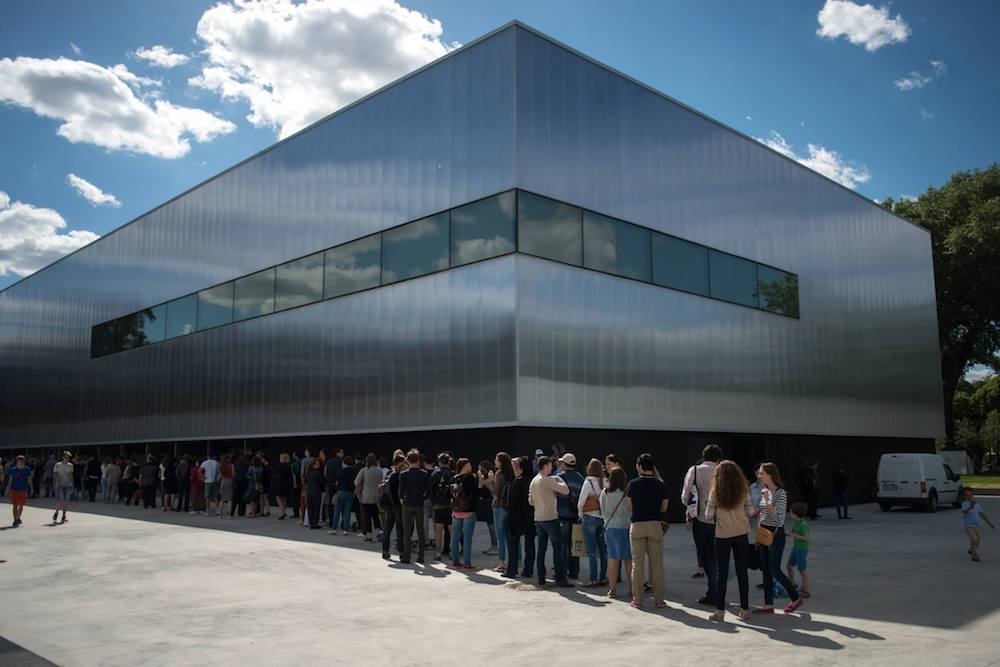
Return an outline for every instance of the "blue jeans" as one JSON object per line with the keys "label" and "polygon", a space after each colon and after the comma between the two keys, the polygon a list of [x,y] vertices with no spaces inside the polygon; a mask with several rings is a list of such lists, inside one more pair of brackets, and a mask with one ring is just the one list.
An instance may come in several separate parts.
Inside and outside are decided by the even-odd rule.
{"label": "blue jeans", "polygon": [[536,559],[536,567],[539,583],[545,583],[545,559],[548,543],[552,543],[553,551],[553,561],[556,582],[566,581],[563,535],[559,520],[535,521],[538,544]]}
{"label": "blue jeans", "polygon": [[476,522],[476,516],[474,512],[471,516],[461,519],[453,516],[452,521],[451,550],[451,554],[453,562],[458,562],[458,550],[460,539],[462,543],[462,551],[465,565],[471,565],[472,544],[474,531]]}
{"label": "blue jeans", "polygon": [[350,519],[353,503],[354,493],[350,491],[337,491],[334,510],[330,517],[330,528],[336,530],[339,518],[342,530],[347,531],[350,525]]}
{"label": "blue jeans", "polygon": [[[594,582],[605,581],[607,576],[608,555],[604,532],[604,519],[583,514],[583,528],[586,546],[589,560],[590,580]],[[600,562],[600,570],[598,574],[598,558]]]}
{"label": "blue jeans", "polygon": [[508,539],[508,513],[506,509],[498,507],[493,509],[494,517],[495,529],[497,537],[498,561],[507,561]]}
{"label": "blue jeans", "polygon": [[773,598],[774,592],[773,581],[775,580],[785,588],[793,602],[800,598],[796,588],[788,578],[782,569],[782,555],[786,539],[784,528],[780,527],[775,532],[771,546],[758,545],[763,576],[765,605],[773,605]]}

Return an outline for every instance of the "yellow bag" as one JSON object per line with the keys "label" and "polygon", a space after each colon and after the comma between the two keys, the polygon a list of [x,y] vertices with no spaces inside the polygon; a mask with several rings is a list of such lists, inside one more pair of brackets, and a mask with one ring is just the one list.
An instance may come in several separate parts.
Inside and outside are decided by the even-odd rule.
{"label": "yellow bag", "polygon": [[582,525],[578,523],[573,523],[572,528],[570,555],[572,557],[583,557],[587,555],[586,546]]}

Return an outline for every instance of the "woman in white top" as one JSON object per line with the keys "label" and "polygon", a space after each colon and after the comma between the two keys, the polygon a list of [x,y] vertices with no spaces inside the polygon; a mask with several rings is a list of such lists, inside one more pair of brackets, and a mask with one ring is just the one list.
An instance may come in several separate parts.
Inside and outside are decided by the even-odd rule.
{"label": "woman in white top", "polygon": [[[578,510],[581,517],[589,562],[590,580],[582,585],[585,587],[608,586],[607,575],[608,559],[603,520],[600,507],[600,496],[605,486],[604,467],[596,457],[590,461],[587,467],[587,476],[583,483],[578,501]],[[598,559],[601,564],[598,572]]]}

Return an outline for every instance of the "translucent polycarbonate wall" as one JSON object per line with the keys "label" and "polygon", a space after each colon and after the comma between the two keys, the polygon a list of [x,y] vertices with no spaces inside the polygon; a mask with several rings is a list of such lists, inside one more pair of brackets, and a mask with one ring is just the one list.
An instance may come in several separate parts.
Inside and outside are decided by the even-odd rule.
{"label": "translucent polycarbonate wall", "polygon": [[[228,325],[116,355],[90,360],[91,326],[509,188],[513,187],[513,32],[506,29],[391,86],[185,194],[0,294],[0,446],[155,440],[505,422],[515,420],[513,339],[514,261],[496,260],[357,295]],[[178,303],[177,326],[197,327]]]}
{"label": "translucent polycarbonate wall", "polygon": [[934,286],[929,234],[798,165],[691,111],[532,32],[517,31],[517,186],[799,274],[800,319],[777,317],[733,305],[523,257],[518,264],[518,404],[521,423],[751,432],[933,437],[943,434]]}

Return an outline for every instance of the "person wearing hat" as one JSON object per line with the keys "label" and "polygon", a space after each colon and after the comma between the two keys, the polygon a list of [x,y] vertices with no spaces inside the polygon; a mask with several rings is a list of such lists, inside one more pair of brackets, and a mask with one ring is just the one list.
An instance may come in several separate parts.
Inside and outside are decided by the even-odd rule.
{"label": "person wearing hat", "polygon": [[534,451],[534,456],[532,462],[532,467],[533,475],[537,475],[539,471],[539,458],[543,456],[544,454],[543,450],[539,448]]}
{"label": "person wearing hat", "polygon": [[569,579],[577,579],[579,575],[580,559],[571,555],[573,526],[580,523],[578,507],[578,501],[585,479],[575,468],[577,462],[574,454],[567,452],[560,457],[557,462],[558,471],[555,475],[564,481],[569,489],[569,494],[558,498],[557,503],[560,527],[562,532],[563,545],[567,566],[567,575]]}

